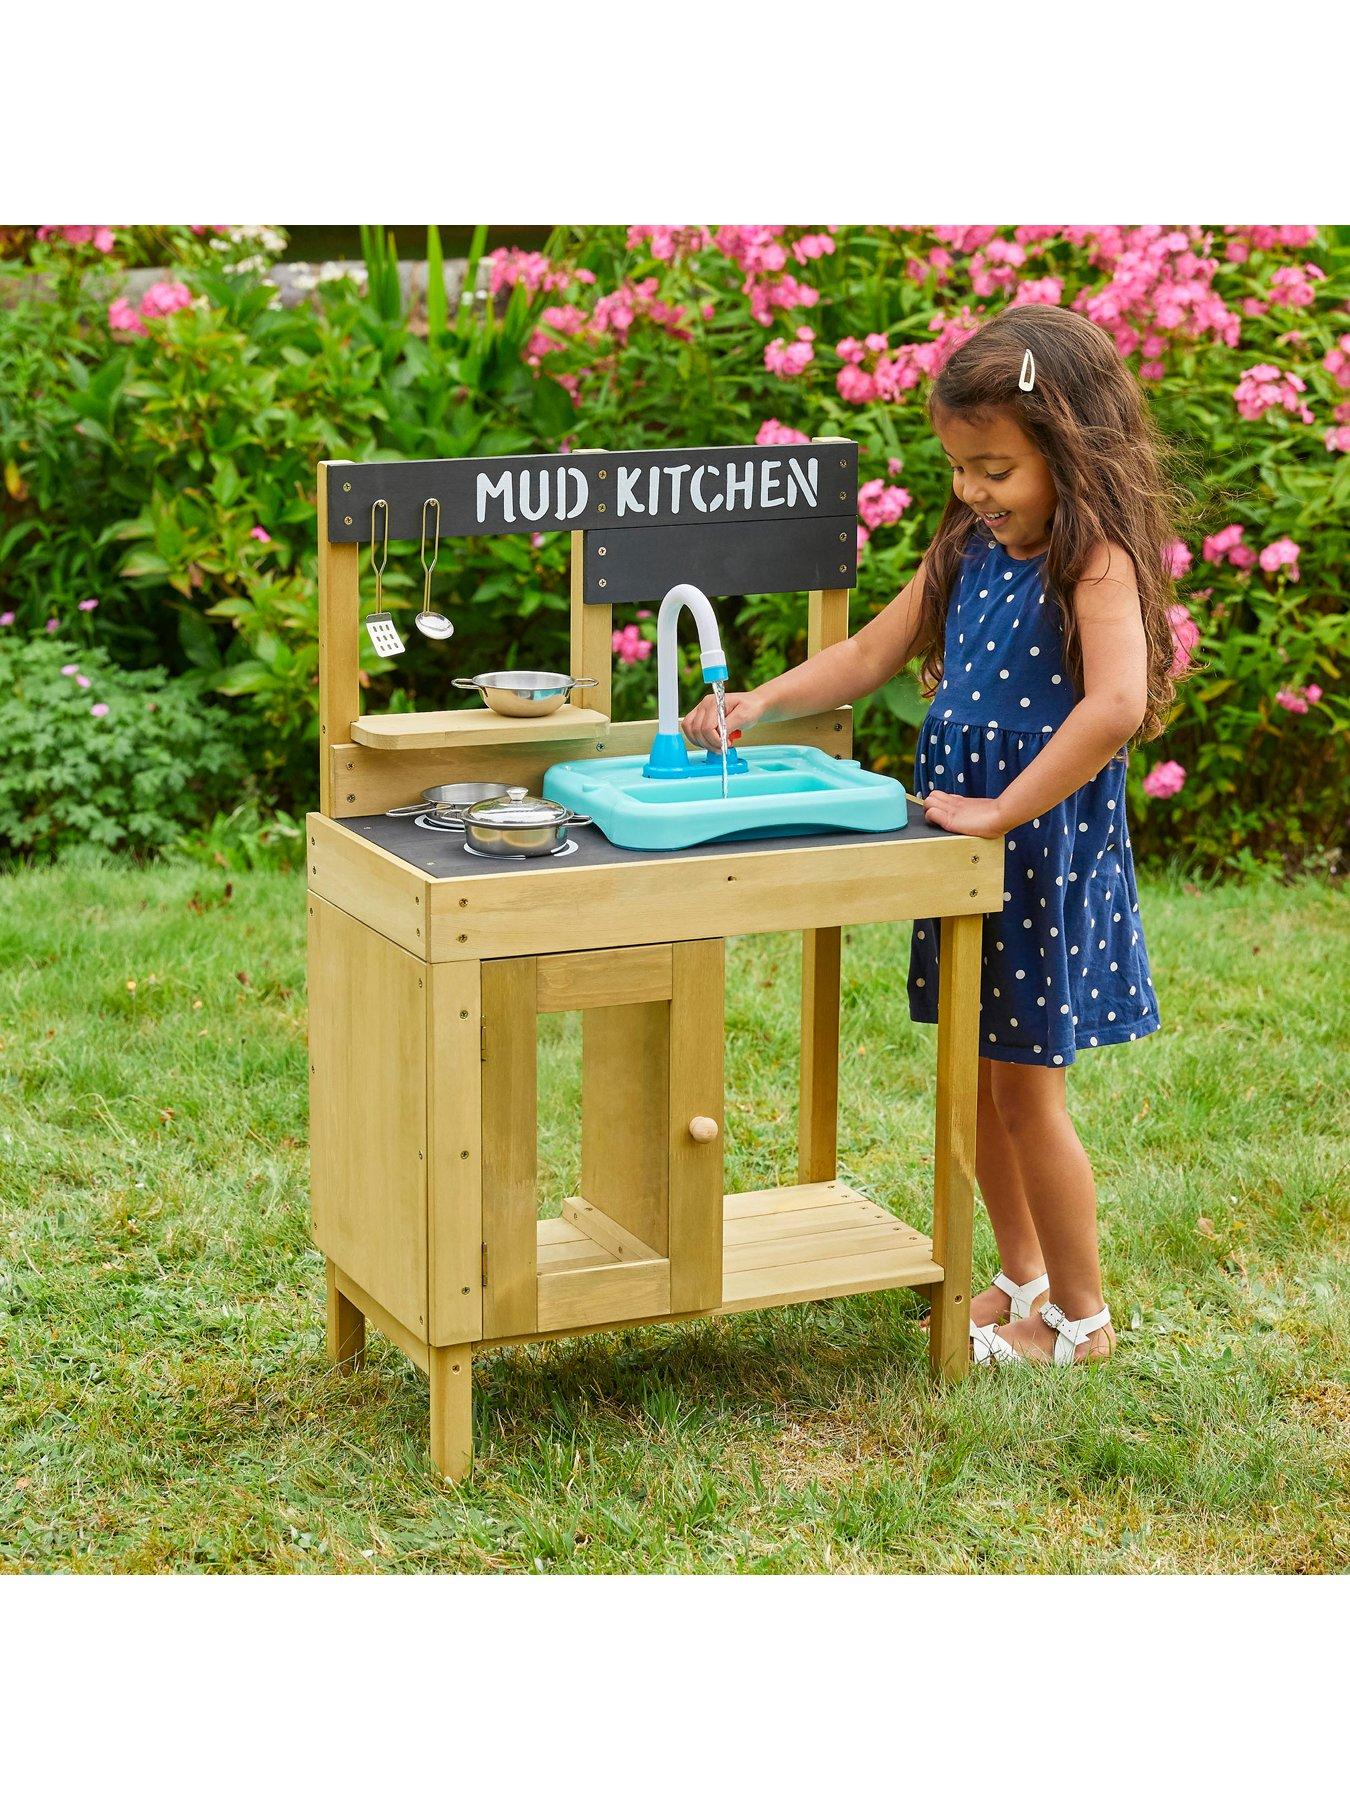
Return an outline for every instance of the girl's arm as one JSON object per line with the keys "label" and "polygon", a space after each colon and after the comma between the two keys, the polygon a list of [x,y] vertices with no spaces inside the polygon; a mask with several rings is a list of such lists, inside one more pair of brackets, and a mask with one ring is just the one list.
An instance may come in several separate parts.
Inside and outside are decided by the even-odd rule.
{"label": "girl's arm", "polygon": [[[922,564],[913,578],[895,598],[854,636],[827,648],[751,691],[725,695],[727,729],[746,729],[757,722],[777,722],[835,709],[883,685],[908,663],[916,639],[924,588],[924,569]],[[682,721],[683,732],[696,744],[718,749],[715,703],[709,694]]]}
{"label": "girl's arm", "polygon": [[980,800],[932,792],[924,801],[927,820],[951,831],[989,837],[999,836],[1046,812],[1092,779],[1141,725],[1147,706],[1147,647],[1133,564],[1121,546],[1103,546],[1073,595],[1083,657],[1084,695],[1035,759],[996,799]]}

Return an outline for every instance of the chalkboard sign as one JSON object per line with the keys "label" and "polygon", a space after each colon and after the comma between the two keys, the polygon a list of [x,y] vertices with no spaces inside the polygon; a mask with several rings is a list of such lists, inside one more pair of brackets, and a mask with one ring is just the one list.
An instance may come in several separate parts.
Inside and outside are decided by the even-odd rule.
{"label": "chalkboard sign", "polygon": [[658,600],[675,581],[690,580],[713,596],[852,586],[856,578],[857,444],[849,440],[824,440],[807,444],[731,446],[329,465],[328,528],[331,542],[370,542],[372,506],[381,499],[387,503],[389,538],[420,540],[425,500],[440,502],[440,539],[564,530],[584,532],[584,599],[595,604]]}

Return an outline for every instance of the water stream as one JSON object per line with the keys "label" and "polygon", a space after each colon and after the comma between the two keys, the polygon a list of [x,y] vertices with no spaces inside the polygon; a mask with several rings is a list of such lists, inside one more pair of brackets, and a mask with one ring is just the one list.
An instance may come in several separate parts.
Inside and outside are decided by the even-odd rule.
{"label": "water stream", "polygon": [[728,762],[729,744],[725,711],[725,681],[715,679],[711,684],[714,697],[721,750],[721,798],[726,799],[729,793],[728,774]]}

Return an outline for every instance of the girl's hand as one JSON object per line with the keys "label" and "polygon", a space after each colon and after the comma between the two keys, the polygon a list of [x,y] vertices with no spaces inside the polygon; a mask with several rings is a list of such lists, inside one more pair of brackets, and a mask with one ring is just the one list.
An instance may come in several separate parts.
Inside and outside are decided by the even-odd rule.
{"label": "girl's hand", "polygon": [[998,800],[961,796],[934,790],[922,798],[926,823],[953,833],[993,839],[1002,836],[1007,829]]}
{"label": "girl's hand", "polygon": [[[699,746],[720,751],[721,744],[717,728],[716,704],[710,692],[681,720],[681,727],[686,737]],[[760,720],[764,705],[753,692],[726,693],[724,698],[727,733],[747,730]]]}

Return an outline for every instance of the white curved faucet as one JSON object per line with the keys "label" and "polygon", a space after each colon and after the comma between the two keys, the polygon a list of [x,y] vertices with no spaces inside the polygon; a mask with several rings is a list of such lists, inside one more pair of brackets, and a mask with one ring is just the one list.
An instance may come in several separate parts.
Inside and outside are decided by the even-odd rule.
{"label": "white curved faucet", "polygon": [[688,752],[679,729],[677,666],[677,627],[679,615],[686,606],[693,613],[699,634],[702,672],[706,682],[726,681],[728,673],[716,618],[707,596],[693,584],[681,583],[672,587],[661,602],[657,624],[658,703],[658,728],[645,774],[656,777],[681,775],[688,767]]}

